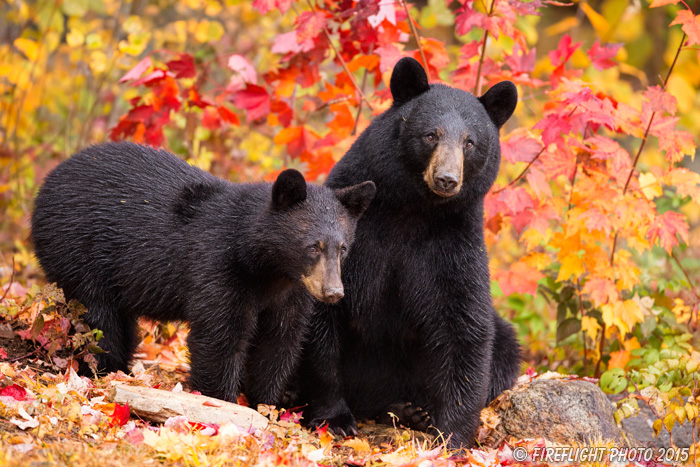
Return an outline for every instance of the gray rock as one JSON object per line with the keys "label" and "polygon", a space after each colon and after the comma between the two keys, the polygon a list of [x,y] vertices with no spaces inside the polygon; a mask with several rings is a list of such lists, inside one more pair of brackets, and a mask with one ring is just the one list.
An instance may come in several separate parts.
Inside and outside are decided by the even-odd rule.
{"label": "gray rock", "polygon": [[500,416],[501,427],[506,433],[519,439],[543,437],[551,441],[565,445],[594,442],[600,440],[611,441],[621,446],[625,445],[621,430],[616,425],[614,419],[614,406],[597,385],[583,380],[549,379],[535,380],[513,389],[497,409]]}

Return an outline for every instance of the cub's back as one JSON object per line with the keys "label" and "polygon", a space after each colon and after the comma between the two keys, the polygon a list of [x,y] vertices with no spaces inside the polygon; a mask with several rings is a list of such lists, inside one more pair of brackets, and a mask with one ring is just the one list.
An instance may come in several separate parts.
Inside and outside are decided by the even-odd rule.
{"label": "cub's back", "polygon": [[166,151],[131,143],[119,142],[88,147],[62,163],[48,175],[36,198],[32,221],[32,237],[37,257],[50,281],[57,281],[69,297],[79,297],[86,301],[100,289],[128,289],[142,287],[144,276],[167,280],[180,269],[169,260],[183,261],[182,254],[175,254],[185,240],[181,226],[177,221],[176,204],[186,186],[196,184],[207,186],[210,192],[235,191],[232,185],[192,166]]}

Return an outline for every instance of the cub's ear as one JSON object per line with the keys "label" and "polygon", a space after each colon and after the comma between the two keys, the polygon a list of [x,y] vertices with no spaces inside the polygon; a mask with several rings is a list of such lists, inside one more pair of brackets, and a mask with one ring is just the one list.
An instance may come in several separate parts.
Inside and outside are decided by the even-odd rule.
{"label": "cub's ear", "polygon": [[334,190],[335,196],[354,218],[358,218],[361,216],[373,200],[376,193],[376,185],[371,181],[365,181],[365,182],[345,188]]}
{"label": "cub's ear", "polygon": [[398,61],[393,70],[390,82],[390,88],[393,98],[393,106],[399,106],[428,90],[429,90],[428,78],[422,65],[416,60],[410,57],[405,57]]}
{"label": "cub's ear", "polygon": [[516,107],[518,98],[517,89],[515,85],[510,81],[503,81],[493,86],[482,96],[479,99],[484,106],[494,124],[500,129],[506,121],[510,118]]}
{"label": "cub's ear", "polygon": [[286,210],[293,206],[306,200],[307,194],[307,187],[306,182],[302,174],[298,171],[294,169],[288,169],[280,173],[272,187],[272,207],[277,210]]}

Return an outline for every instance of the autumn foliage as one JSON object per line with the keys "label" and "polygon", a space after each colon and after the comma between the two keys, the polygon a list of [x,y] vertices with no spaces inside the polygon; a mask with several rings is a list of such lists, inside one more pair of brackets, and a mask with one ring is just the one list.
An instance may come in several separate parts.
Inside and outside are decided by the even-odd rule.
{"label": "autumn foliage", "polygon": [[[137,12],[110,0],[100,8],[84,0],[27,3],[18,11],[2,7],[14,26],[0,37],[0,105],[3,129],[0,135],[0,203],[4,209],[2,242],[6,265],[14,255],[20,280],[32,282],[35,270],[23,225],[38,183],[49,167],[84,145],[108,138],[125,139],[166,147],[197,166],[234,181],[272,179],[284,167],[300,168],[309,180],[320,182],[372,118],[392,104],[387,82],[394,64],[405,55],[421,60],[432,82],[443,82],[477,94],[501,80],[516,82],[521,97],[516,113],[502,131],[502,172],[486,200],[485,226],[492,265],[493,290],[497,309],[518,325],[529,365],[598,377],[606,390],[634,389],[632,371],[695,352],[693,333],[698,327],[700,227],[700,174],[691,168],[700,124],[698,56],[700,21],[695,6],[679,0],[657,0],[639,7],[615,0],[586,3],[539,0],[431,1],[413,5],[402,2],[256,0],[252,2],[170,2],[159,19],[156,4]],[[649,384],[687,384],[670,374]],[[689,420],[692,410],[670,422]]]}

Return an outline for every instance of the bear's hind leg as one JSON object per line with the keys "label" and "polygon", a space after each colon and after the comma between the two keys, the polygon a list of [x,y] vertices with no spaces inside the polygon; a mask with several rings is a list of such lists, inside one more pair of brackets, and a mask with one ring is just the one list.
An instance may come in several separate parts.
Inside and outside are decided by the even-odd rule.
{"label": "bear's hind leg", "polygon": [[489,385],[489,392],[486,406],[505,390],[512,388],[519,375],[521,359],[520,348],[516,335],[515,330],[511,324],[496,314],[495,327],[495,333],[493,341],[493,352],[491,360],[491,371]]}
{"label": "bear's hind leg", "polygon": [[[137,328],[137,320],[120,311],[115,307],[104,302],[100,305],[92,304],[87,306],[88,310],[83,319],[92,329],[100,329],[104,334],[98,345],[106,353],[95,354],[98,364],[98,374],[105,374],[118,371],[129,372],[128,365],[139,342]],[[84,364],[80,364],[79,373],[86,376],[92,376],[92,371]]]}

